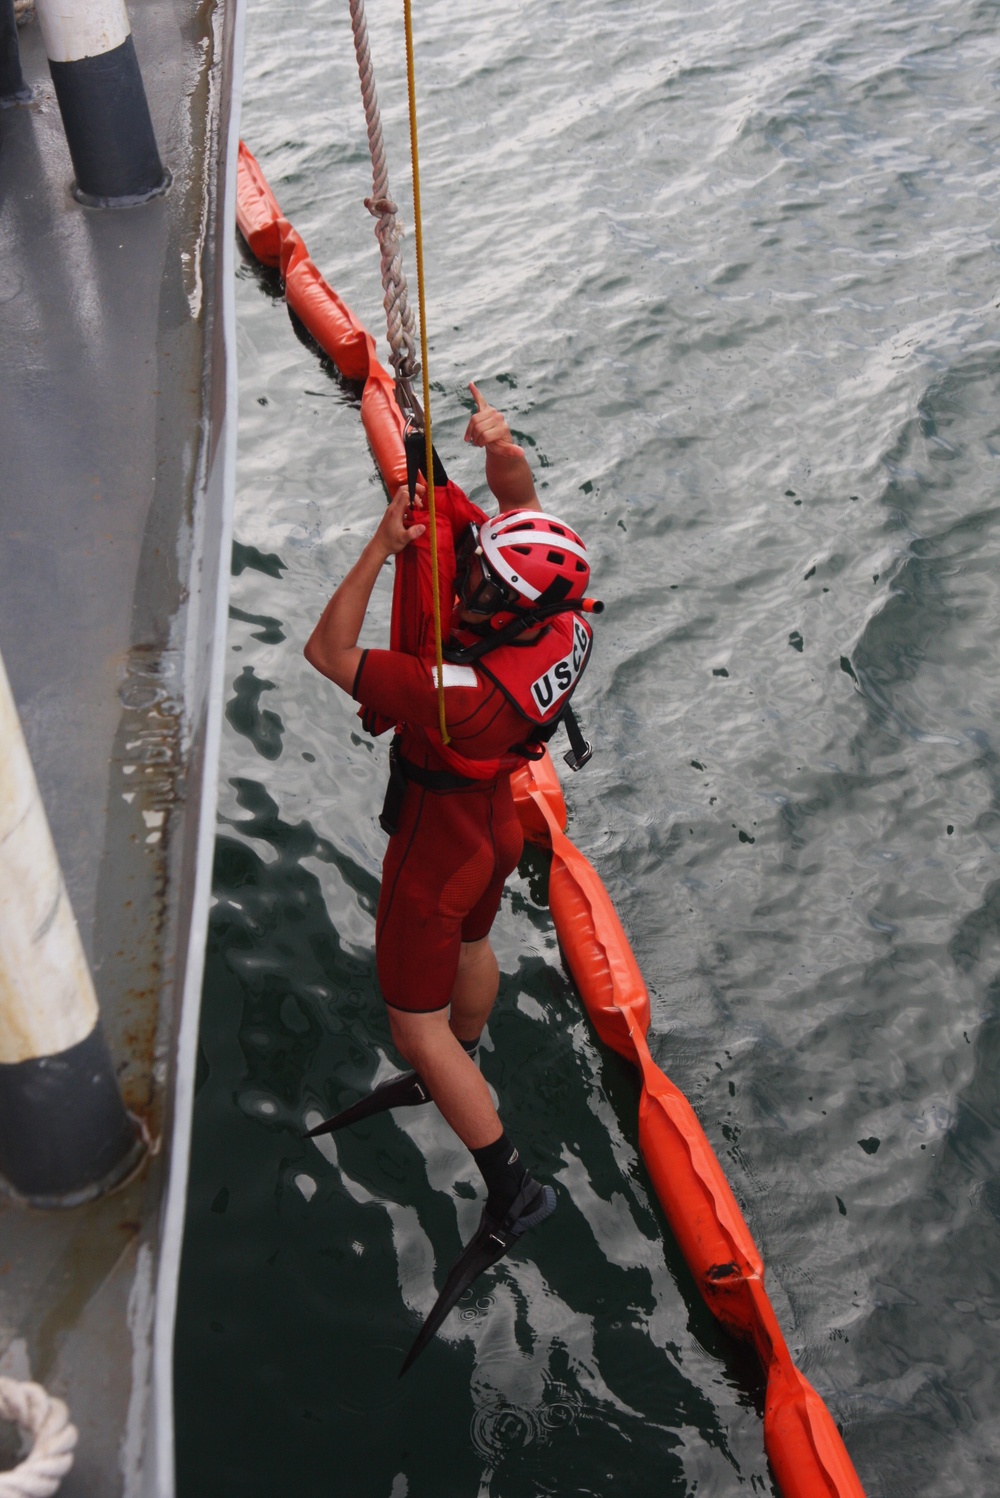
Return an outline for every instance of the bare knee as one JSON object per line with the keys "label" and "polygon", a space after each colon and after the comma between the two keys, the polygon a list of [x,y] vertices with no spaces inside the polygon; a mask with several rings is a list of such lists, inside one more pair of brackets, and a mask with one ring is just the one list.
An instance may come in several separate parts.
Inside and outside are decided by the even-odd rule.
{"label": "bare knee", "polygon": [[476,942],[462,942],[456,976],[452,992],[452,1003],[478,1007],[484,1002],[491,1006],[499,985],[499,968],[488,937],[484,937]]}
{"label": "bare knee", "polygon": [[451,996],[451,1028],[461,1040],[472,1040],[478,1038],[490,1015],[499,988],[499,968],[487,937],[475,942],[463,943]]}
{"label": "bare knee", "polygon": [[388,1008],[390,1028],[394,1045],[410,1066],[419,1072],[435,1057],[443,1044],[447,1045],[450,1040],[447,1018],[447,1010],[436,1011],[428,1014],[414,1014]]}
{"label": "bare knee", "polygon": [[474,941],[462,941],[460,949],[459,964],[459,972],[471,970],[478,967],[487,966],[496,967],[496,959],[492,949],[489,935]]}

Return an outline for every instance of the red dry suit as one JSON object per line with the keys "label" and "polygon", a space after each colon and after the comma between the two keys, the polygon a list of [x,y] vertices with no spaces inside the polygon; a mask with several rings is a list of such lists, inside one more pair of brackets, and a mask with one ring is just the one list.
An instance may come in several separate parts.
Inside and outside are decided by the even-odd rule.
{"label": "red dry suit", "polygon": [[[444,694],[449,746],[440,737],[430,600],[429,536],[425,534],[399,555],[393,608],[392,649],[365,651],[352,688],[366,724],[382,731],[393,723],[398,729],[393,751],[407,781],[398,820],[385,855],[376,925],[377,968],[384,998],[392,1008],[427,1013],[449,1005],[462,943],[486,937],[498,910],[504,882],[519,860],[524,842],[510,787],[510,771],[525,760],[533,733],[552,723],[567,703],[586,664],[593,639],[588,625],[575,614],[555,615],[533,640],[503,645],[470,665],[443,664]],[[466,528],[487,518],[453,483],[437,490],[441,613],[448,620],[454,595],[455,548]],[[459,643],[475,637],[459,632]]]}

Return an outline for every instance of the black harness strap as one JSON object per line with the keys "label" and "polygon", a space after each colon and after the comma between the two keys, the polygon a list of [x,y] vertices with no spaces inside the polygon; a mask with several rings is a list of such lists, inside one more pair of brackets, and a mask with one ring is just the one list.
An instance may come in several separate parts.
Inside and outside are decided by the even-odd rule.
{"label": "black harness strap", "polygon": [[426,789],[440,793],[467,789],[471,787],[490,785],[492,780],[480,780],[444,770],[434,770],[418,766],[397,754],[397,760],[405,780],[412,781]]}
{"label": "black harness strap", "polygon": [[574,772],[582,768],[590,759],[593,753],[592,743],[585,739],[576,716],[568,704],[561,715],[561,719],[565,726],[570,744],[570,749],[564,756],[564,760]]}
{"label": "black harness strap", "polygon": [[416,765],[402,756],[399,751],[399,734],[392,739],[389,752],[389,778],[379,822],[383,830],[391,836],[397,832],[407,783],[412,782],[434,793],[446,793],[487,786],[493,782],[474,779],[444,770],[434,770]]}
{"label": "black harness strap", "polygon": [[[426,462],[426,441],[424,431],[409,423],[403,437],[406,460],[408,490],[411,504],[414,502],[418,475],[423,473]],[[436,449],[432,447],[433,474],[435,487],[444,487],[448,482],[448,476]]]}
{"label": "black harness strap", "polygon": [[568,703],[556,717],[532,734],[529,741],[513,746],[513,752],[521,754],[531,761],[542,759],[546,745],[561,725],[565,727],[570,743],[570,748],[563,758],[572,771],[580,770],[592,757],[593,745],[584,738],[577,717]]}
{"label": "black harness strap", "polygon": [[399,763],[398,747],[399,736],[397,733],[391,743],[389,753],[389,776],[382,809],[378,820],[383,831],[392,837],[399,829],[399,821],[406,789],[406,778]]}

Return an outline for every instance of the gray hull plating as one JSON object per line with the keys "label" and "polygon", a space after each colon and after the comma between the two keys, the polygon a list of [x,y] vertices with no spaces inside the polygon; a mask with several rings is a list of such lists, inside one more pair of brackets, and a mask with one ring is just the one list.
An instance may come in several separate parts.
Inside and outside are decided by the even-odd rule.
{"label": "gray hull plating", "polygon": [[159,150],[174,180],[167,195],[128,209],[87,210],[71,197],[73,172],[37,28],[21,28],[22,63],[36,102],[2,111],[0,155],[0,348],[5,376],[0,425],[0,642],[94,978],[104,1024],[127,1105],[142,1121],[151,1145],[139,1174],[107,1198],[66,1211],[41,1213],[0,1197],[0,1373],[36,1378],[67,1401],[80,1433],[77,1461],[60,1491],[67,1498],[172,1494],[172,1342],[204,938],[210,883],[235,440],[231,282],[242,13],[236,0],[197,9],[176,0],[152,0],[131,15]]}

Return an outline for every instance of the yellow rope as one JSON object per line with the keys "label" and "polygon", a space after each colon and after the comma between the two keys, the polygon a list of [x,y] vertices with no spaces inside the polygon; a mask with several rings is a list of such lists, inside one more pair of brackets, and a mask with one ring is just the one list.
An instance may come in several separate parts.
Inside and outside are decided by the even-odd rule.
{"label": "yellow rope", "polygon": [[413,43],[410,0],[404,0],[404,10],[414,208],[414,226],[420,333],[425,434],[425,469],[430,527],[432,588],[432,604],[437,683],[439,726],[443,744],[450,743],[445,714],[443,654],[435,493],[434,484],[431,416],[421,219]]}

